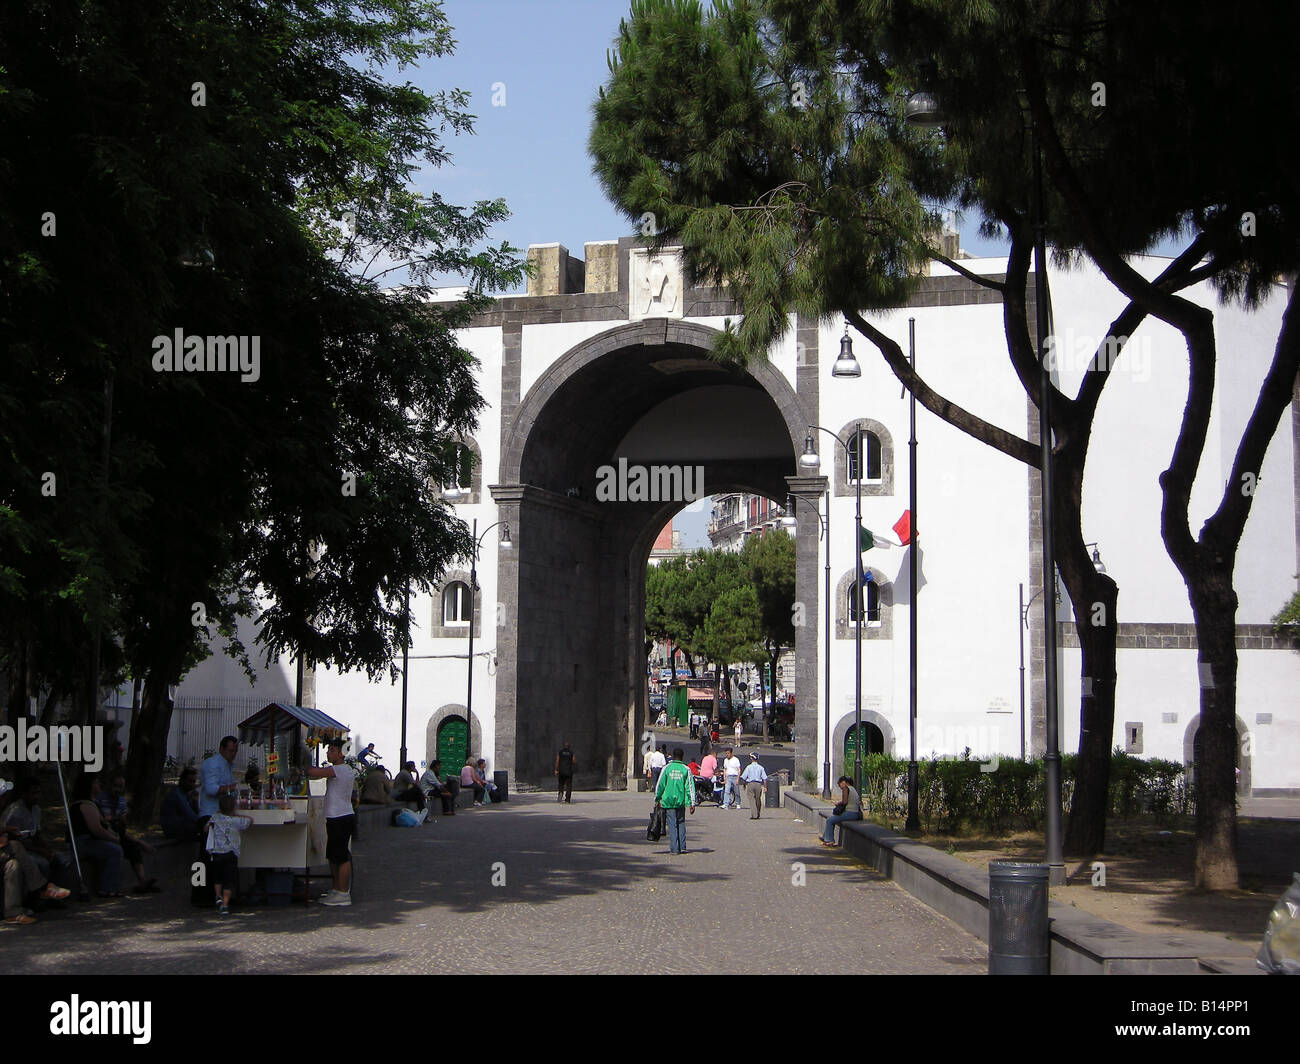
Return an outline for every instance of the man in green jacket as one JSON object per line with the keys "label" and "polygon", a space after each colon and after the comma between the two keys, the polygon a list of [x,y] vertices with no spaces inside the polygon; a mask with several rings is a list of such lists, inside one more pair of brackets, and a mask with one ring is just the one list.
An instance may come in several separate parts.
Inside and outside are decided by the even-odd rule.
{"label": "man in green jacket", "polygon": [[672,854],[685,853],[685,819],[687,806],[694,814],[696,802],[694,781],[688,768],[683,762],[683,750],[678,748],[673,751],[673,759],[660,774],[655,793],[656,802],[665,810],[670,849]]}

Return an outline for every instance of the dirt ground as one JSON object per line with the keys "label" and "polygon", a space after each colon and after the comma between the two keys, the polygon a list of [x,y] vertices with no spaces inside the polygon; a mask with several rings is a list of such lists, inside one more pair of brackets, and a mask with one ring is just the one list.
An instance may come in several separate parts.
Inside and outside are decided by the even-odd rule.
{"label": "dirt ground", "polygon": [[[1300,865],[1300,821],[1238,818],[1240,890],[1214,894],[1193,889],[1194,830],[1191,824],[1159,824],[1151,820],[1114,821],[1107,825],[1107,851],[1088,861],[1066,858],[1068,885],[1051,888],[1051,898],[1143,933],[1193,930],[1222,935],[1229,941],[1254,948],[1260,945],[1269,914]],[[1042,833],[1022,833],[1003,838],[984,836],[927,836],[920,841],[984,869],[991,860],[1041,861],[1044,855]],[[1105,886],[1092,886],[1093,864],[1104,863]]]}

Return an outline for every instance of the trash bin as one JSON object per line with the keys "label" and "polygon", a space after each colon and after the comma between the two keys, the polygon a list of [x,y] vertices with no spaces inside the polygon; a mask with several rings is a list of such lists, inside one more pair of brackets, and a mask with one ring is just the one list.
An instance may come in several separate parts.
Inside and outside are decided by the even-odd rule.
{"label": "trash bin", "polygon": [[779,809],[781,806],[781,796],[780,792],[781,780],[779,776],[769,776],[766,782],[765,795],[765,807],[771,809]]}
{"label": "trash bin", "polygon": [[493,802],[508,802],[509,798],[508,776],[508,771],[502,770],[495,770],[493,776],[493,781],[497,789],[493,797]]}
{"label": "trash bin", "polygon": [[1050,946],[1048,913],[1049,867],[1044,864],[1016,862],[990,862],[989,867],[989,960],[988,971],[990,975],[1049,975]]}

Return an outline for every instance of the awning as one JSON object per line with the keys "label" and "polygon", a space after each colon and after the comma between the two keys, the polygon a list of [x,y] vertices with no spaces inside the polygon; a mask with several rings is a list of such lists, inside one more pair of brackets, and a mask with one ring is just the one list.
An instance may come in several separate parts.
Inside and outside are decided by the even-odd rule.
{"label": "awning", "polygon": [[261,745],[267,743],[272,729],[278,734],[293,732],[298,726],[306,730],[305,738],[308,745],[313,746],[335,738],[346,739],[349,733],[348,727],[316,709],[279,703],[271,703],[239,724],[239,737],[242,744]]}

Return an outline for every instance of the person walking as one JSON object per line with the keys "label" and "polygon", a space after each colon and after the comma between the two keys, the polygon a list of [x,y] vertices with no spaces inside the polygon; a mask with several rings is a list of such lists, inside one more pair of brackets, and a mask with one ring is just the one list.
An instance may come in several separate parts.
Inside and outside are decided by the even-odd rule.
{"label": "person walking", "polygon": [[668,762],[666,754],[666,745],[662,744],[652,754],[649,761],[651,786],[657,790],[658,782],[664,769]]}
{"label": "person walking", "polygon": [[324,807],[327,841],[326,856],[331,868],[332,888],[322,899],[322,904],[333,906],[351,906],[351,864],[350,841],[355,831],[356,817],[351,800],[356,771],[343,762],[343,741],[335,739],[329,743],[327,749],[328,766],[308,767],[305,771],[309,779],[323,779],[327,780]]}
{"label": "person walking", "polygon": [[743,730],[742,716],[738,713],[733,728],[736,746],[740,746]]}
{"label": "person walking", "polygon": [[697,807],[694,782],[688,768],[683,762],[683,752],[681,748],[673,750],[673,760],[664,768],[659,777],[655,793],[656,803],[665,810],[669,840],[670,854],[685,854],[685,817],[688,806],[692,815]]}
{"label": "person walking", "polygon": [[576,768],[576,758],[566,738],[556,756],[554,771],[558,781],[557,802],[571,803],[572,781],[573,775]]}
{"label": "person walking", "polygon": [[844,821],[861,820],[862,816],[859,792],[852,785],[852,780],[847,776],[841,776],[837,782],[841,791],[841,802],[835,806],[831,815],[827,817],[821,837],[822,846],[830,848],[834,846],[834,833],[836,825]]}
{"label": "person walking", "polygon": [[736,810],[740,808],[740,795],[739,780],[741,769],[740,760],[734,754],[732,748],[726,748],[723,762],[724,782],[724,798],[723,809],[732,808],[732,801],[734,797]]}
{"label": "person walking", "polygon": [[751,819],[761,819],[761,810],[764,787],[768,778],[766,771],[759,761],[759,756],[757,752],[750,752],[750,763],[746,768],[741,778],[751,803]]}

